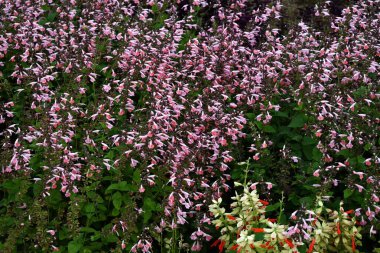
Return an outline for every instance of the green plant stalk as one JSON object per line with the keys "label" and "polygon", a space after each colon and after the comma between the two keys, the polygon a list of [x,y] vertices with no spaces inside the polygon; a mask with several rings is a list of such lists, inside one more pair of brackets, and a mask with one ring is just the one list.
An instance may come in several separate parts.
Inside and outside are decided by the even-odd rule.
{"label": "green plant stalk", "polygon": [[284,193],[282,190],[282,197],[280,201],[280,212],[278,218],[278,223],[280,223],[283,212],[283,205],[284,197]]}
{"label": "green plant stalk", "polygon": [[249,164],[250,160],[250,157],[249,159],[248,157],[247,164],[245,171],[244,183],[244,187],[246,187],[246,183],[249,169],[250,162]]}

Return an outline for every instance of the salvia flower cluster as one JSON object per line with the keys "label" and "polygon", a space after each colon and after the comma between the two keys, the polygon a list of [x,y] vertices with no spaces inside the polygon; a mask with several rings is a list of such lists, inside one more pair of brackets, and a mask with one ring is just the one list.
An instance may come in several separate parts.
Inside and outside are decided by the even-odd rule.
{"label": "salvia flower cluster", "polygon": [[259,198],[258,190],[251,190],[250,187],[237,183],[234,185],[243,187],[243,191],[240,194],[236,192],[236,196],[231,198],[235,201],[231,205],[232,212],[227,212],[223,205],[221,198],[214,200],[210,207],[210,211],[213,215],[213,223],[222,235],[214,242],[212,246],[218,247],[220,252],[226,249],[238,252],[298,252],[307,245],[307,252],[358,252],[355,247],[361,244],[361,239],[360,228],[356,223],[356,219],[355,215],[351,215],[354,210],[344,211],[342,202],[338,211],[332,210],[324,207],[323,203],[319,198],[314,210],[308,210],[303,217],[294,213],[291,218],[295,221],[296,226],[283,225],[279,224],[275,219],[266,217],[266,208],[269,203]]}

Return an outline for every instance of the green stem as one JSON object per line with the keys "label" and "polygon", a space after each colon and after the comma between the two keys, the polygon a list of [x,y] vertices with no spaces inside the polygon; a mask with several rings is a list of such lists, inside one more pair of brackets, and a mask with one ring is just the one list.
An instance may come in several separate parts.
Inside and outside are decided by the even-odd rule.
{"label": "green stem", "polygon": [[246,187],[246,183],[249,169],[250,162],[249,164],[250,160],[250,157],[249,159],[248,157],[247,164],[245,171],[244,183],[244,187]]}
{"label": "green stem", "polygon": [[280,212],[278,218],[278,223],[280,224],[281,219],[283,212],[283,205],[284,197],[284,193],[282,190],[282,197],[280,201]]}
{"label": "green stem", "polygon": [[160,252],[163,252],[163,237],[162,233],[163,233],[161,230],[160,237],[160,250],[161,248]]}

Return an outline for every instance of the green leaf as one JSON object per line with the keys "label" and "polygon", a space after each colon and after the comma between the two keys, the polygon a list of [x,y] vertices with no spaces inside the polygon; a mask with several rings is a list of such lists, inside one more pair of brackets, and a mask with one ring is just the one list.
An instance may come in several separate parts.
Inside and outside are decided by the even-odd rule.
{"label": "green leaf", "polygon": [[80,227],[80,232],[87,233],[94,233],[98,231],[93,228],[89,227],[82,227],[81,229]]}
{"label": "green leaf", "polygon": [[307,208],[311,207],[313,203],[313,199],[310,197],[304,197],[300,199],[300,203],[306,206],[306,208]]}
{"label": "green leaf", "polygon": [[66,228],[63,228],[59,230],[58,233],[58,239],[61,240],[61,241],[66,239],[67,237],[68,239],[68,233]]}
{"label": "green leaf", "polygon": [[54,21],[58,13],[56,12],[50,12],[47,17],[48,22],[50,22]]}
{"label": "green leaf", "polygon": [[112,200],[114,207],[118,210],[120,209],[122,202],[122,196],[120,192],[118,191],[116,192],[112,195]]}
{"label": "green leaf", "polygon": [[152,5],[152,8],[151,9],[154,14],[158,13],[159,11],[159,9],[157,5],[156,4]]}
{"label": "green leaf", "polygon": [[306,146],[307,145],[316,145],[317,143],[317,141],[307,136],[303,137],[302,141],[302,145]]}
{"label": "green leaf", "polygon": [[323,155],[319,149],[318,148],[314,148],[312,152],[312,157],[314,161],[319,161],[321,160]]}
{"label": "green leaf", "polygon": [[365,150],[368,151],[371,149],[372,145],[371,143],[367,143],[364,147]]}
{"label": "green leaf", "polygon": [[300,253],[306,253],[307,249],[307,246],[305,245],[300,245],[302,246],[298,246],[297,249],[298,249]]}
{"label": "green leaf", "polygon": [[152,216],[152,211],[156,211],[158,208],[158,204],[155,202],[150,198],[146,198],[145,197],[143,206],[144,214],[144,223],[147,223]]}
{"label": "green leaf", "polygon": [[112,160],[113,160],[115,156],[115,152],[112,150],[110,150],[105,156],[105,158]]}
{"label": "green leaf", "polygon": [[106,238],[106,242],[113,243],[118,241],[118,237],[117,236],[113,234],[109,234]]}
{"label": "green leaf", "polygon": [[344,199],[348,199],[354,192],[353,190],[349,189],[345,189],[344,192]]}
{"label": "green leaf", "polygon": [[345,158],[349,158],[351,156],[351,152],[349,150],[345,149],[346,150],[342,150],[337,153],[338,156],[343,156]]}
{"label": "green leaf", "polygon": [[298,134],[291,132],[289,132],[289,138],[290,136],[292,141],[293,140],[297,142],[300,142],[302,140],[302,136]]}
{"label": "green leaf", "polygon": [[253,113],[246,113],[246,115],[247,119],[252,120],[256,119],[255,118],[255,114]]}
{"label": "green leaf", "polygon": [[303,114],[299,113],[300,114],[296,114],[292,119],[289,125],[288,126],[288,127],[293,128],[300,128],[304,126],[304,125],[307,121],[307,117]]}
{"label": "green leaf", "polygon": [[137,184],[141,183],[141,175],[140,171],[136,169],[133,174],[133,181],[137,183]]}
{"label": "green leaf", "polygon": [[50,6],[48,5],[42,5],[41,8],[42,10],[46,11],[50,10]]}
{"label": "green leaf", "polygon": [[106,190],[106,194],[109,194],[112,190],[123,191],[129,191],[134,192],[138,189],[136,185],[132,185],[132,184],[125,181],[120,181],[122,182],[111,184]]}
{"label": "green leaf", "polygon": [[50,197],[49,195],[46,199],[49,206],[56,208],[64,203],[62,200],[62,193],[57,189],[55,189],[50,191]]}
{"label": "green leaf", "polygon": [[235,179],[239,179],[243,176],[241,175],[245,175],[240,171],[241,170],[236,169],[232,170],[231,175],[232,179],[237,180]]}
{"label": "green leaf", "polygon": [[254,123],[256,124],[257,128],[261,130],[263,127],[263,123],[259,121],[255,121]]}
{"label": "green leaf", "polygon": [[276,210],[280,207],[280,203],[279,202],[272,205],[268,205],[265,210],[266,211],[268,212]]}
{"label": "green leaf", "polygon": [[120,209],[115,209],[117,208],[113,209],[111,215],[115,217],[119,215],[120,213]]}
{"label": "green leaf", "polygon": [[101,233],[97,231],[96,232],[96,233],[90,237],[91,242],[92,241],[95,241],[101,238]]}
{"label": "green leaf", "polygon": [[287,118],[289,117],[287,112],[277,111],[275,111],[274,114],[274,116],[280,117]]}
{"label": "green leaf", "polygon": [[80,241],[76,240],[69,242],[68,247],[68,253],[75,253],[79,252],[82,247],[82,243]]}
{"label": "green leaf", "polygon": [[95,211],[95,205],[92,203],[88,203],[90,204],[86,204],[85,208],[85,212],[88,213],[94,213]]}
{"label": "green leaf", "polygon": [[276,129],[274,127],[267,125],[266,124],[263,128],[263,131],[267,133],[276,133]]}

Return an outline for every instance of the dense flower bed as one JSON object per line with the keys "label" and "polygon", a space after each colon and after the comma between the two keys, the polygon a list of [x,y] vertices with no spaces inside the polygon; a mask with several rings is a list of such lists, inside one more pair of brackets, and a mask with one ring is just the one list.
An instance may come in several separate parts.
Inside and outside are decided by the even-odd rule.
{"label": "dense flower bed", "polygon": [[[0,250],[6,252],[130,252],[175,252],[187,250],[208,252],[213,243],[220,249],[255,251],[250,245],[265,245],[263,237],[256,243],[253,235],[263,228],[269,243],[274,225],[278,228],[276,245],[262,249],[289,252],[310,252],[327,250],[341,252],[369,251],[379,247],[376,238],[380,208],[380,126],[380,0],[363,0],[347,5],[338,16],[332,14],[330,1],[315,6],[312,21],[284,30],[280,1],[210,1],[48,0],[23,1],[17,0],[0,0],[0,141],[1,145],[0,208]],[[248,231],[243,223],[228,231],[247,231],[227,241],[213,225],[217,221],[215,204],[229,206],[235,186],[232,182],[244,184],[246,194],[255,189],[254,197],[266,203],[246,207],[259,210],[263,227]],[[267,221],[267,213],[278,220]],[[226,217],[232,224],[236,216]],[[318,229],[327,233],[326,237],[321,236]]]}

